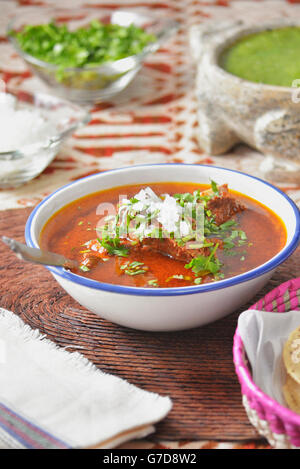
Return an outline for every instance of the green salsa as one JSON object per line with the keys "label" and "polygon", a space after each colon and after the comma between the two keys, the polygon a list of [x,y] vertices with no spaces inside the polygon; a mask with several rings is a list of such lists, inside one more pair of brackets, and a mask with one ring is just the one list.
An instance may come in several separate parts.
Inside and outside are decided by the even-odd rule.
{"label": "green salsa", "polygon": [[239,40],[223,52],[220,59],[220,64],[227,72],[249,81],[254,82],[287,87],[291,87],[293,81],[300,78],[300,27],[285,27],[279,29],[267,30],[246,36]]}

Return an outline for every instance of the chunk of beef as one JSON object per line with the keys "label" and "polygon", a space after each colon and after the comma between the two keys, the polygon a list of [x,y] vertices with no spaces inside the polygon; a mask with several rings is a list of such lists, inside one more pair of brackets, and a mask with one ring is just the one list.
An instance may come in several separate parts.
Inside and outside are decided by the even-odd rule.
{"label": "chunk of beef", "polygon": [[85,244],[85,247],[80,264],[82,268],[83,267],[90,269],[96,265],[97,265],[100,260],[104,260],[109,257],[107,250],[105,249],[97,239],[94,239]]}
{"label": "chunk of beef", "polygon": [[194,258],[200,255],[208,256],[210,252],[209,248],[205,247],[203,248],[191,249],[188,245],[180,246],[174,239],[168,238],[145,238],[130,249],[136,251],[141,251],[148,250],[158,252],[164,255],[169,256],[177,260],[188,263]]}
{"label": "chunk of beef", "polygon": [[218,226],[224,223],[232,218],[233,216],[242,211],[245,210],[245,206],[239,202],[229,193],[228,187],[225,183],[225,185],[219,186],[219,194],[214,197],[207,202],[207,209],[211,211],[215,218],[215,222]]}

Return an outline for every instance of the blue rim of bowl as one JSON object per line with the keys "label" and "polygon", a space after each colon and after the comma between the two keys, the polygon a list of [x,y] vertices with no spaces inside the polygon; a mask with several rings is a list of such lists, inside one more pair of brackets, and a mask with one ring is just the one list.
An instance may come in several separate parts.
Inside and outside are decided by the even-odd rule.
{"label": "blue rim of bowl", "polygon": [[243,175],[260,182],[276,191],[284,198],[285,198],[294,211],[296,222],[295,232],[289,244],[282,249],[279,253],[270,260],[260,266],[245,273],[230,278],[207,284],[173,288],[155,288],[133,287],[104,283],[75,274],[61,267],[45,266],[50,272],[72,282],[94,289],[121,294],[140,296],[173,296],[193,294],[218,290],[239,284],[260,276],[274,269],[288,258],[298,246],[300,238],[300,211],[294,202],[282,191],[270,183],[260,178],[239,171],[211,165],[202,165],[170,163],[164,163],[160,164],[148,164],[125,167],[108,170],[103,173],[99,173],[93,174],[72,182],[56,190],[37,205],[28,218],[25,228],[25,239],[28,246],[33,247],[40,247],[32,240],[31,233],[31,227],[34,219],[39,209],[51,198],[56,194],[84,180],[88,180],[92,178],[99,177],[99,175],[136,168],[170,166],[202,167],[211,168]]}

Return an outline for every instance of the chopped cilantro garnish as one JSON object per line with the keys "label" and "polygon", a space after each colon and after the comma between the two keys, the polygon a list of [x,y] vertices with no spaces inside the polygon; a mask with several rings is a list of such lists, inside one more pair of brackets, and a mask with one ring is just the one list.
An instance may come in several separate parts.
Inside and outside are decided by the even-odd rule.
{"label": "chopped cilantro garnish", "polygon": [[151,279],[153,280],[149,280],[148,283],[149,286],[158,287],[159,285],[158,286],[158,281],[155,279]]}
{"label": "chopped cilantro garnish", "polygon": [[129,26],[123,26],[116,24],[105,24],[94,18],[87,26],[79,28],[75,30],[70,30],[66,24],[58,24],[52,21],[47,24],[33,25],[26,25],[21,31],[10,31],[10,35],[16,39],[20,48],[25,52],[48,63],[57,65],[64,68],[71,67],[97,66],[107,62],[110,62],[141,53],[147,44],[156,40],[156,36],[148,33],[143,29],[132,24]]}
{"label": "chopped cilantro garnish", "polygon": [[143,262],[134,261],[130,263],[128,262],[125,263],[120,266],[120,269],[123,270],[125,274],[133,276],[135,275],[142,274],[146,273],[149,269]]}
{"label": "chopped cilantro garnish", "polygon": [[122,257],[126,257],[128,253],[128,249],[120,244],[120,239],[116,237],[114,238],[110,238],[107,236],[101,239],[97,238],[102,247],[103,247],[107,250],[110,255],[116,255]]}
{"label": "chopped cilantro garnish", "polygon": [[194,281],[195,284],[197,285],[202,283],[202,277],[197,277]]}
{"label": "chopped cilantro garnish", "polygon": [[219,193],[218,188],[218,186],[216,182],[212,180],[211,179],[211,184],[212,192],[213,190],[214,194],[218,194]]}
{"label": "chopped cilantro garnish", "polygon": [[189,281],[191,280],[191,277],[182,275],[183,274],[177,274],[173,275],[167,278],[166,282],[168,282],[172,280],[173,279]]}
{"label": "chopped cilantro garnish", "polygon": [[176,199],[180,206],[184,207],[184,204],[188,202],[191,203],[195,203],[196,200],[195,195],[194,195],[190,193],[177,193],[179,194],[174,194],[173,198],[174,197]]}
{"label": "chopped cilantro garnish", "polygon": [[235,246],[234,242],[233,241],[232,242],[230,238],[226,238],[225,240],[224,238],[223,246],[225,250],[229,250],[234,248]]}
{"label": "chopped cilantro garnish", "polygon": [[233,226],[234,226],[238,223],[235,220],[231,219],[227,221],[220,225],[219,227],[221,231],[225,231],[232,227]]}
{"label": "chopped cilantro garnish", "polygon": [[219,245],[218,242],[211,251],[210,256],[205,256],[201,255],[194,258],[189,263],[185,265],[185,268],[190,269],[198,276],[202,276],[210,274],[216,275],[219,272],[222,265],[218,258],[214,255]]}
{"label": "chopped cilantro garnish", "polygon": [[130,202],[134,204],[135,203],[139,202],[139,200],[137,198],[133,197],[130,199]]}
{"label": "chopped cilantro garnish", "polygon": [[247,240],[247,236],[245,232],[243,230],[239,230],[238,233],[242,241],[243,240]]}

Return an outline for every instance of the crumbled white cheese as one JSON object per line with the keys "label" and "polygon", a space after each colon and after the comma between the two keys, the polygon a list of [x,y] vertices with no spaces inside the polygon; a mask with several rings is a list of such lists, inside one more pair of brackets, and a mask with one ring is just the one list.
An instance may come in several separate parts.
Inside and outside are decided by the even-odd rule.
{"label": "crumbled white cheese", "polygon": [[151,203],[161,203],[161,200],[150,187],[146,187],[146,188],[141,190],[139,193],[134,196],[134,199],[136,199],[140,201],[140,202],[144,204]]}
{"label": "crumbled white cheese", "polygon": [[16,98],[12,95],[7,93],[0,93],[0,152],[8,152],[18,150],[22,150],[22,148],[41,142],[46,141],[49,136],[55,135],[55,129],[52,123],[48,122],[38,109],[28,108],[20,108],[18,107]]}
{"label": "crumbled white cheese", "polygon": [[171,233],[176,231],[178,222],[179,223],[182,212],[182,208],[177,202],[175,198],[170,196],[167,193],[163,201],[160,205],[159,210],[159,214],[157,217],[158,222],[162,225],[165,230]]}
{"label": "crumbled white cheese", "polygon": [[180,226],[179,228],[181,236],[184,237],[190,234],[190,227],[186,221],[180,221]]}
{"label": "crumbled white cheese", "polygon": [[[129,215],[137,220],[141,222],[136,229],[135,233],[138,237],[150,235],[154,227],[159,223],[166,232],[178,234],[178,229],[181,236],[186,236],[190,231],[189,225],[184,221],[182,221],[183,209],[178,203],[176,199],[168,194],[164,195],[163,199],[156,195],[154,191],[149,187],[145,188],[131,198],[135,201],[133,202],[127,199],[122,200],[119,207],[119,214],[121,225],[125,226],[127,217]],[[143,214],[147,215],[149,223],[147,225],[147,219]],[[142,216],[145,219],[141,220]]]}

